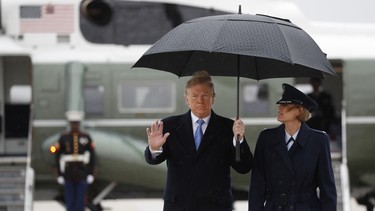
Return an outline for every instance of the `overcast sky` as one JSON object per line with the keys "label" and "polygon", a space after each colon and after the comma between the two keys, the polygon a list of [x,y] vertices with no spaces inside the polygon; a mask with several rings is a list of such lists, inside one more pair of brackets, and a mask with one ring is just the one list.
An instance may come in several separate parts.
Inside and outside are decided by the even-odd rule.
{"label": "overcast sky", "polygon": [[319,21],[347,22],[352,22],[359,23],[357,22],[368,23],[375,23],[375,0],[293,0],[301,9],[308,18],[309,19]]}

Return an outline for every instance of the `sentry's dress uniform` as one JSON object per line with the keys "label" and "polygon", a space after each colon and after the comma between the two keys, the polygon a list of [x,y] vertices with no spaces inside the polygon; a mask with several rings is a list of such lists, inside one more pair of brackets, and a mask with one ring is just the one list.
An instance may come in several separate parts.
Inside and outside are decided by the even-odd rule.
{"label": "sentry's dress uniform", "polygon": [[[87,176],[93,174],[94,164],[94,150],[92,141],[91,137],[87,134],[83,132],[79,131],[80,132],[67,132],[60,135],[59,142],[59,149],[56,154],[58,169],[58,174],[64,176],[65,181],[68,180],[75,181],[86,180]],[[64,160],[66,160],[64,164]]]}
{"label": "sentry's dress uniform", "polygon": [[66,207],[68,211],[83,211],[85,204],[85,196],[87,188],[87,179],[88,175],[93,175],[95,160],[93,142],[90,136],[87,134],[78,130],[79,131],[70,131],[62,133],[58,141],[58,144],[56,156],[57,169],[58,175],[64,177],[64,191]]}
{"label": "sentry's dress uniform", "polygon": [[[288,151],[285,140],[285,125],[281,124],[279,127],[263,130],[260,134],[258,138],[254,155],[254,164],[251,177],[251,181],[249,195],[249,211],[272,211],[276,210],[285,211],[335,211],[337,197],[335,183],[330,154],[330,149],[328,136],[324,132],[312,129],[302,122],[294,146]],[[284,91],[282,99],[276,103],[281,104],[300,104],[310,111],[315,108],[316,104],[302,92],[287,84],[283,84]],[[319,194],[316,192],[319,187]]]}

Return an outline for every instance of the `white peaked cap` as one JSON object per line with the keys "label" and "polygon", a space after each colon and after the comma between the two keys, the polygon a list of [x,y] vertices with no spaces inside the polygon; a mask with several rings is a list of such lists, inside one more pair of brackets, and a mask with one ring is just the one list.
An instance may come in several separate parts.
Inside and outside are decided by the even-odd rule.
{"label": "white peaked cap", "polygon": [[65,114],[66,117],[68,121],[82,121],[84,117],[84,113],[80,111],[67,111]]}

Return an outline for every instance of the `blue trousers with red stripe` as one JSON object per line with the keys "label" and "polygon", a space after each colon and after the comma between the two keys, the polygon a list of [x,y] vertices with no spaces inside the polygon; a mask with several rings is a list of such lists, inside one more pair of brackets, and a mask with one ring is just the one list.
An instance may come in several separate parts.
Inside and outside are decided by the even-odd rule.
{"label": "blue trousers with red stripe", "polygon": [[71,181],[65,181],[64,190],[65,198],[65,202],[67,210],[68,211],[84,211],[85,203],[85,197],[87,189],[87,182],[84,180],[83,180],[75,182]]}

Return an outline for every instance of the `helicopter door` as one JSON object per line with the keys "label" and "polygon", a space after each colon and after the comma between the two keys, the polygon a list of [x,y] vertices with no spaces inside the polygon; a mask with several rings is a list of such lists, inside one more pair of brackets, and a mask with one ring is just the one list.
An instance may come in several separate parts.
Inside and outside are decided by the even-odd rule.
{"label": "helicopter door", "polygon": [[31,89],[31,61],[29,56],[0,56],[0,155],[26,155],[28,146],[27,142],[29,133],[30,119]]}

